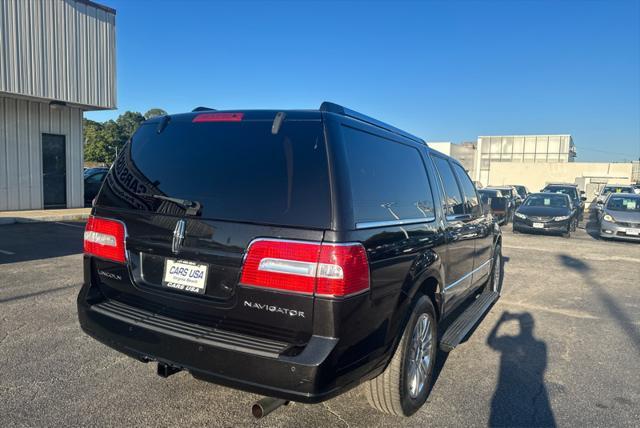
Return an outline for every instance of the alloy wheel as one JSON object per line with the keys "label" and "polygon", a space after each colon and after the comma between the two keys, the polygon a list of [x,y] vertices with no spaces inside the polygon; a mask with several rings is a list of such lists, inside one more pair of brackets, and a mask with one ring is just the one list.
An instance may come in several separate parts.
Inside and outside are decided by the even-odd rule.
{"label": "alloy wheel", "polygon": [[433,360],[432,353],[434,336],[432,330],[433,323],[429,314],[424,313],[419,316],[416,322],[413,333],[409,356],[408,375],[408,385],[410,397],[414,399],[418,397],[425,388],[430,373]]}
{"label": "alloy wheel", "polygon": [[501,253],[498,252],[495,257],[493,270],[492,287],[492,291],[496,292],[500,294],[501,290],[499,289],[500,287],[501,272],[502,264],[501,257],[502,259]]}

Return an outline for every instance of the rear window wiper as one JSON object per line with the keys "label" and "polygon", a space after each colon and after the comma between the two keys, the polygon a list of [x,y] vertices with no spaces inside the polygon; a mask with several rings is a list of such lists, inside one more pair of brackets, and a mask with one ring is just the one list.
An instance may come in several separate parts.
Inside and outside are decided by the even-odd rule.
{"label": "rear window wiper", "polygon": [[199,215],[202,207],[201,202],[184,199],[170,197],[162,195],[158,195],[154,194],[152,195],[139,193],[138,196],[140,196],[149,198],[149,197],[166,201],[171,202],[175,204],[180,206],[186,210],[186,215],[195,216]]}

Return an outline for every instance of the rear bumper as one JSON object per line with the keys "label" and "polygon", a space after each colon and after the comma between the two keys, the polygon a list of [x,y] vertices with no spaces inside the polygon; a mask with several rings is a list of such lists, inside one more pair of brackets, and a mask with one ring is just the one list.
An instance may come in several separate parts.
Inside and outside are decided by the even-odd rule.
{"label": "rear bumper", "polygon": [[326,400],[344,391],[347,385],[337,385],[333,354],[338,340],[314,335],[299,354],[292,356],[280,354],[282,343],[256,338],[253,344],[250,337],[185,323],[177,327],[166,319],[114,301],[104,301],[91,305],[87,300],[89,286],[84,285],[78,297],[78,314],[81,327],[89,335],[110,347],[144,362],[156,361],[189,371],[194,377],[218,384],[259,394],[307,403],[314,403]]}

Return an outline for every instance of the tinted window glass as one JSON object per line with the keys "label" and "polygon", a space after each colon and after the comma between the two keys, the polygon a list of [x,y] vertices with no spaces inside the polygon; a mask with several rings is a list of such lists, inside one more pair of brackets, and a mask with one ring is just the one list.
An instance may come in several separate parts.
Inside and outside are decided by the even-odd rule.
{"label": "tinted window glass", "polygon": [[462,189],[466,199],[467,210],[472,216],[477,217],[481,215],[482,213],[475,187],[464,169],[459,165],[454,163],[453,167],[456,174],[462,187]]}
{"label": "tinted window glass", "polygon": [[446,214],[464,214],[464,207],[462,195],[448,160],[445,159],[438,156],[433,156],[433,159],[442,181],[444,188],[446,200]]}
{"label": "tinted window glass", "polygon": [[633,189],[630,187],[611,186],[607,186],[603,189],[602,194],[605,195],[603,194],[616,193],[633,193]]}
{"label": "tinted window glass", "polygon": [[433,199],[428,179],[422,159],[416,148],[379,137],[368,133],[344,126],[343,130],[352,192],[354,215],[356,222],[389,221],[400,219],[434,218]]}
{"label": "tinted window glass", "polygon": [[97,204],[182,215],[180,206],[151,197],[157,195],[199,201],[202,205],[202,217],[207,218],[284,225],[324,228],[330,224],[330,199],[325,145],[320,121],[284,121],[277,135],[271,133],[272,121],[213,122],[197,123],[178,118],[172,119],[161,134],[157,132],[157,122],[141,126],[116,162],[103,187]]}
{"label": "tinted window glass", "polygon": [[565,196],[552,194],[545,195],[541,194],[531,195],[522,203],[526,206],[545,207],[564,208],[568,208],[570,202]]}
{"label": "tinted window glass", "polygon": [[578,196],[577,189],[573,187],[553,186],[549,186],[544,189],[544,192],[557,193],[561,194],[565,194],[567,195],[574,200],[578,200]]}
{"label": "tinted window glass", "polygon": [[640,198],[636,197],[625,197],[616,195],[609,198],[606,208],[609,210],[616,211],[640,212]]}

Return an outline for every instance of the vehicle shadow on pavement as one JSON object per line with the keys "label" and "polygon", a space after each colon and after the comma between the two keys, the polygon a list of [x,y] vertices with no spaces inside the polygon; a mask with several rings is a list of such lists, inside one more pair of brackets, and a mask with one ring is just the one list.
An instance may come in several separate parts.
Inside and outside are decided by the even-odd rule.
{"label": "vehicle shadow on pavement", "polygon": [[585,262],[566,254],[560,254],[558,257],[563,265],[580,273],[591,291],[595,292],[599,300],[610,314],[618,323],[630,339],[635,348],[640,352],[640,332],[636,326],[633,319],[627,314],[623,308],[601,285],[593,276],[591,272],[591,267]]}
{"label": "vehicle shadow on pavement", "polygon": [[[547,347],[544,341],[536,339],[533,334],[535,321],[533,317],[529,312],[511,313],[505,311],[493,328],[487,340],[487,344],[493,349],[501,353],[498,383],[492,399],[489,426],[542,426],[547,427],[556,425],[547,390],[544,381],[544,375],[547,365]],[[499,334],[500,327],[513,321],[518,321],[519,332],[513,335],[505,334]]]}
{"label": "vehicle shadow on pavement", "polygon": [[44,222],[42,223],[20,223],[0,226],[0,265],[59,257],[82,253],[83,245],[84,223],[68,222]]}

